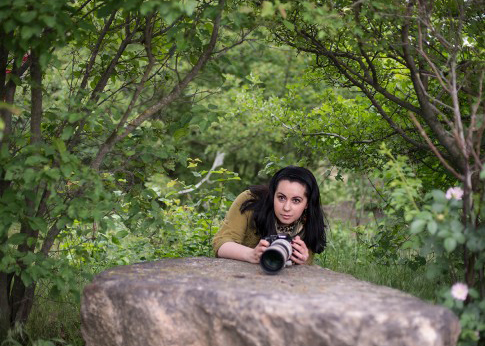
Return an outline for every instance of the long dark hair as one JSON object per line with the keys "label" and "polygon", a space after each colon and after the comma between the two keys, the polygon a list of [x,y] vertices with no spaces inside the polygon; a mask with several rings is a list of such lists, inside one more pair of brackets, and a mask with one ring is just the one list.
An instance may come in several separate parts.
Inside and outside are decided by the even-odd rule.
{"label": "long dark hair", "polygon": [[292,166],[288,166],[278,171],[272,178],[268,186],[262,185],[250,186],[249,189],[252,195],[252,198],[243,203],[240,209],[241,213],[249,210],[253,210],[252,222],[257,234],[261,237],[276,233],[275,225],[276,221],[274,210],[274,197],[278,184],[282,180],[287,180],[291,182],[298,182],[304,185],[306,189],[306,195],[308,202],[304,236],[304,240],[308,248],[315,253],[320,253],[324,250],[326,243],[326,227],[320,201],[320,195],[318,185],[314,176],[308,169],[302,167]]}

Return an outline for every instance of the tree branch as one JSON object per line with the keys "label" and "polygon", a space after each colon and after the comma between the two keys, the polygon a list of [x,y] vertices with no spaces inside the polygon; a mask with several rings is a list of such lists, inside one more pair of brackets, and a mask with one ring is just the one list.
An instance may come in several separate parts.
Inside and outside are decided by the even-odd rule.
{"label": "tree branch", "polygon": [[446,160],[444,159],[442,155],[429,138],[428,136],[416,118],[413,113],[409,112],[409,115],[411,119],[416,126],[420,134],[425,140],[428,144],[430,148],[443,165],[458,179],[463,182],[464,176],[458,173],[454,168],[450,166]]}
{"label": "tree branch", "polygon": [[219,11],[214,23],[213,29],[209,43],[197,62],[183,80],[174,87],[170,93],[157,103],[147,109],[134,120],[125,128],[124,132],[119,135],[112,133],[111,135],[100,148],[95,158],[91,164],[91,168],[98,170],[106,154],[112,149],[115,144],[124,138],[147,119],[148,119],[175,100],[195,77],[205,65],[209,59],[215,47],[218,38],[219,28],[225,0],[219,0]]}
{"label": "tree branch", "polygon": [[80,11],[92,1],[94,0],[87,0],[71,15],[73,16],[80,12]]}
{"label": "tree branch", "polygon": [[47,257],[50,250],[56,238],[59,234],[61,230],[57,226],[55,222],[54,224],[49,230],[44,240],[40,251],[43,255]]}
{"label": "tree branch", "polygon": [[[302,30],[299,32],[306,40],[310,40],[315,45],[321,49],[317,53],[330,59],[335,67],[337,67],[342,73],[345,72],[347,79],[356,86],[368,84],[370,86],[390,101],[397,104],[414,113],[421,114],[422,111],[411,103],[405,101],[396,96],[388,91],[377,82],[363,76],[358,73],[347,64],[338,58],[343,56],[347,58],[349,54],[344,54],[337,52],[328,49],[312,36]],[[360,60],[354,57],[351,60],[359,61]]]}
{"label": "tree branch", "polygon": [[215,158],[212,166],[204,178],[200,181],[192,188],[191,188],[184,190],[178,192],[178,194],[186,194],[191,192],[199,188],[204,182],[209,181],[209,179],[213,171],[218,167],[222,166],[223,164],[225,153],[221,152],[218,151]]}
{"label": "tree branch", "polygon": [[[122,54],[125,50],[134,35],[136,30],[129,32],[128,30],[126,37],[121,42],[115,55],[106,69],[102,74],[100,79],[93,90],[91,94],[90,100],[96,102],[99,98],[101,93],[107,85],[109,78],[113,72],[116,65],[118,61]],[[88,114],[86,114],[83,119],[79,121],[76,131],[69,141],[68,146],[69,151],[78,141],[82,132],[88,116]],[[132,19],[129,18],[128,17],[125,23],[128,27]],[[139,25],[139,19],[137,17],[135,28]],[[84,111],[88,112],[87,110]]]}
{"label": "tree branch", "polygon": [[148,58],[149,62],[147,66],[140,82],[138,85],[130,103],[121,119],[116,131],[117,132],[123,127],[132,111],[139,97],[155,63],[155,60],[152,51],[152,41],[153,25],[154,24],[150,23],[152,16],[146,17],[146,27],[144,33],[145,38],[144,43],[145,48]]}
{"label": "tree branch", "polygon": [[[482,163],[479,157],[478,157],[481,150],[483,134],[485,130],[485,120],[478,129],[475,128],[476,122],[477,124],[476,117],[477,113],[480,106],[483,102],[483,97],[482,99],[483,91],[483,84],[485,73],[482,69],[479,81],[479,93],[476,102],[472,106],[472,108],[470,132],[476,131],[477,134],[475,139],[476,143],[475,150],[473,150],[476,161],[481,165]],[[483,105],[482,108],[483,110]],[[483,113],[482,116],[483,118]]]}
{"label": "tree branch", "polygon": [[91,53],[90,58],[88,63],[81,83],[79,92],[86,87],[89,77],[93,67],[100,48],[103,41],[115,17],[117,12],[115,11],[109,18],[106,22]]}
{"label": "tree branch", "polygon": [[[409,21],[410,16],[408,12],[405,23],[402,28],[401,33],[403,56],[410,71],[410,75],[421,109],[420,114],[436,136],[440,144],[444,146],[453,159],[453,161],[457,163],[460,168],[464,167],[463,159],[457,147],[453,142],[452,137],[449,136],[443,127],[439,122],[426,96],[425,92],[421,87],[422,83],[417,80],[420,78],[419,73],[414,62],[413,55],[411,51],[411,45],[409,41],[409,28],[410,24]],[[410,12],[414,2],[409,2],[407,11]]]}
{"label": "tree branch", "polygon": [[103,91],[119,59],[132,39],[134,35],[139,24],[140,19],[138,17],[136,20],[135,28],[130,32],[129,27],[131,20],[127,17],[126,23],[127,29],[127,33],[125,38],[121,42],[115,55],[106,69],[101,76],[101,77],[91,94],[91,100],[95,101],[99,98],[99,94]]}

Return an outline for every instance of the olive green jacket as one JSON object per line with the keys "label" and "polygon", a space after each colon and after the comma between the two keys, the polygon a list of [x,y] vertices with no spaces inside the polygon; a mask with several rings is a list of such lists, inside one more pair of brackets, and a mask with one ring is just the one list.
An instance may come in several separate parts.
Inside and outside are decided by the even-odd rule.
{"label": "olive green jacket", "polygon": [[[243,203],[251,198],[251,194],[249,190],[246,190],[239,195],[235,200],[228,211],[218,231],[215,235],[213,241],[213,246],[216,256],[219,249],[225,242],[234,242],[254,249],[260,240],[260,236],[256,233],[256,229],[251,226],[251,218],[253,213],[252,211],[248,211],[241,213],[240,208]],[[313,252],[309,249],[309,258],[307,262],[310,265],[313,261]]]}

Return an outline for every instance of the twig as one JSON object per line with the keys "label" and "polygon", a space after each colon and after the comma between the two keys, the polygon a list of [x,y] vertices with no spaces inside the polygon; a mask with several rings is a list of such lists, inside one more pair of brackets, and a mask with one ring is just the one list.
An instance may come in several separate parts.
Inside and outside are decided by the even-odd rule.
{"label": "twig", "polygon": [[443,157],[439,151],[434,144],[433,144],[428,136],[412,112],[408,112],[411,119],[415,125],[417,127],[420,134],[425,140],[430,148],[444,166],[456,177],[461,181],[465,180],[464,179],[463,175],[459,174],[456,170],[452,168],[449,164]]}
{"label": "twig", "polygon": [[201,186],[204,182],[208,181],[212,173],[217,167],[222,166],[224,160],[225,154],[226,153],[221,152],[217,152],[217,153],[212,166],[206,176],[198,183],[192,188],[191,188],[184,190],[178,192],[178,194],[184,194],[189,193],[195,190]]}

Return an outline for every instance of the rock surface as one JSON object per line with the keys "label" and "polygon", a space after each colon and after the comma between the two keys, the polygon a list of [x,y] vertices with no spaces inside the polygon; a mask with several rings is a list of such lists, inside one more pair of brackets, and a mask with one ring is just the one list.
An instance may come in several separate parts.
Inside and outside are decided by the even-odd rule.
{"label": "rock surface", "polygon": [[431,305],[400,291],[360,281],[348,275],[338,273],[316,266],[291,266],[277,275],[265,275],[258,265],[231,260],[211,258],[184,258],[180,259],[165,259],[160,261],[113,268],[100,274],[84,289],[81,310],[83,335],[87,346],[115,346],[204,345],[225,346],[238,345],[359,346],[370,345],[389,346],[398,345],[402,346],[455,345],[459,332],[459,322],[453,313],[442,307]]}

